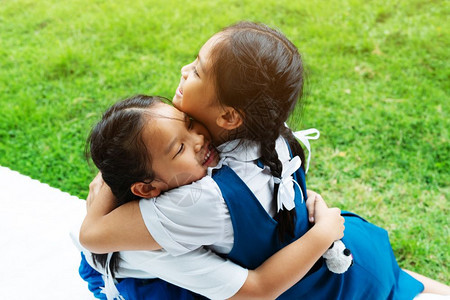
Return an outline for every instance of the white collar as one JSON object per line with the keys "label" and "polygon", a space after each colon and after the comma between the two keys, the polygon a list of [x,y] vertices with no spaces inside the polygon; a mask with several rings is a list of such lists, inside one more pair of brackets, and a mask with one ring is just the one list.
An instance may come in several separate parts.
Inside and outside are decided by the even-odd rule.
{"label": "white collar", "polygon": [[261,157],[260,150],[260,146],[256,142],[248,140],[238,139],[226,142],[218,146],[217,148],[220,153],[222,158],[231,158],[239,161],[246,162],[257,160]]}
{"label": "white collar", "polygon": [[[248,140],[240,139],[234,139],[236,140],[229,141],[222,144],[217,147],[218,151],[221,153],[221,157],[231,158],[236,160],[245,162],[254,161],[261,157],[261,152],[259,144],[257,142]],[[286,149],[286,143],[283,137],[280,135],[276,141],[276,149]]]}
{"label": "white collar", "polygon": [[220,154],[220,159],[218,163],[215,167],[209,167],[207,170],[207,175],[212,176],[213,171],[222,168],[224,161],[231,158],[231,159],[239,161],[246,162],[254,161],[260,158],[260,152],[259,145],[255,142],[247,140],[236,139],[231,141],[226,142],[218,146],[217,149]]}
{"label": "white collar", "polygon": [[207,171],[207,175],[212,176],[213,171],[219,169],[223,166],[225,161],[230,159],[243,162],[250,162],[255,161],[260,158],[260,148],[258,143],[249,140],[241,139],[236,139],[224,143],[218,146],[217,149],[220,154],[220,159],[218,163],[215,167],[210,167]]}

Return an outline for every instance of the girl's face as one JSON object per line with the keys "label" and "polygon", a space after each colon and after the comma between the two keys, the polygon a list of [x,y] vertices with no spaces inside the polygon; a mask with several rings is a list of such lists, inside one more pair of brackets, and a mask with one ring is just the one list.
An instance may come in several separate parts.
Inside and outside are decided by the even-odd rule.
{"label": "girl's face", "polygon": [[217,99],[211,70],[210,69],[210,53],[220,34],[217,34],[212,37],[204,44],[195,60],[191,63],[182,67],[181,72],[182,76],[180,82],[173,99],[173,103],[175,107],[196,119],[205,125],[211,133],[214,142],[220,142],[220,136],[223,136],[223,129],[216,124],[217,117],[220,115],[221,109]]}
{"label": "girl's face", "polygon": [[143,140],[153,159],[152,166],[155,176],[155,181],[158,181],[164,185],[163,191],[184,185],[200,179],[205,176],[208,167],[212,167],[217,165],[219,158],[218,154],[210,142],[211,138],[205,127],[199,123],[192,120],[186,114],[171,106],[163,103],[155,105],[152,109],[152,115],[157,115],[145,125],[142,134]]}

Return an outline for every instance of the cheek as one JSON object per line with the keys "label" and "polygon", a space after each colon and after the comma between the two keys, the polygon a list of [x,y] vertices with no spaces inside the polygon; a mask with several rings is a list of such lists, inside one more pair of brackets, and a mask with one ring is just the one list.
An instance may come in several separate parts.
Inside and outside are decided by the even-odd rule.
{"label": "cheek", "polygon": [[189,87],[186,87],[185,92],[183,98],[183,102],[185,102],[187,106],[188,105],[192,106],[193,105],[197,105],[201,104],[207,100],[206,97],[207,97],[206,88],[203,84],[197,82],[193,82]]}
{"label": "cheek", "polygon": [[183,98],[181,102],[181,106],[185,109],[188,109],[194,106],[197,102],[198,104],[197,95],[193,95],[188,93],[186,93]]}
{"label": "cheek", "polygon": [[189,168],[190,171],[186,179],[186,180],[190,182],[187,183],[191,183],[198,180],[202,178],[206,175],[206,169],[199,165],[197,161],[195,160],[190,163]]}

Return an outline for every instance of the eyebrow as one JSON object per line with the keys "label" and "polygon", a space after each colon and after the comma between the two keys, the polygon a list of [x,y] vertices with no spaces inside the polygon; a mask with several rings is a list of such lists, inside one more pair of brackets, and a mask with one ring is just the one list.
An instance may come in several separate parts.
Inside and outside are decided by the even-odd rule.
{"label": "eyebrow", "polygon": [[[165,153],[165,155],[169,154],[171,151],[173,147],[176,143],[177,142],[177,138],[178,137],[174,136],[166,149],[164,153]],[[186,123],[189,118],[189,117],[185,112],[184,114],[184,123]],[[176,120],[178,120],[177,118]],[[181,119],[180,121],[182,121]]]}

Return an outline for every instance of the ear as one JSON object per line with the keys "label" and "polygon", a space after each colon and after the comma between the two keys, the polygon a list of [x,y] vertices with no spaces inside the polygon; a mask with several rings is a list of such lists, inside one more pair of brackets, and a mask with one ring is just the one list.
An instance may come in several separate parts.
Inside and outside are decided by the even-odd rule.
{"label": "ear", "polygon": [[216,120],[216,124],[220,127],[227,130],[232,130],[237,128],[241,126],[243,122],[241,114],[235,109],[231,107],[225,107],[222,111],[222,112]]}
{"label": "ear", "polygon": [[138,182],[134,183],[131,187],[131,192],[137,196],[144,198],[150,198],[159,196],[162,191],[164,191],[164,190],[161,184],[160,184],[155,180],[150,183],[140,182]]}

